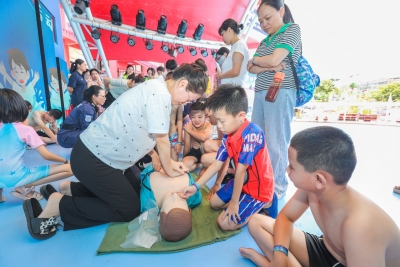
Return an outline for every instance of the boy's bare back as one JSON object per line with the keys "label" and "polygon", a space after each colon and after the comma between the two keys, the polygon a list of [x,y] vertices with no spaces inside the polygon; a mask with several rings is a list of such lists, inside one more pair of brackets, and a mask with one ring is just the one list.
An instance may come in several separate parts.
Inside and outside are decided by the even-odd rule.
{"label": "boy's bare back", "polygon": [[383,266],[394,267],[400,266],[400,232],[398,226],[383,210],[370,200],[352,188],[348,186],[338,193],[333,202],[323,203],[315,194],[303,192],[307,195],[310,208],[318,225],[323,233],[324,242],[327,248],[335,258],[341,262],[346,266],[375,266]]}

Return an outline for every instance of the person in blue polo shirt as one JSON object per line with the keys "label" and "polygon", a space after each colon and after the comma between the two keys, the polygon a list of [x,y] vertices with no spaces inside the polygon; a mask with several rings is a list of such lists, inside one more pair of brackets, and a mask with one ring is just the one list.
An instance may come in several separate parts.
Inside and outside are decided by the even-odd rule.
{"label": "person in blue polo shirt", "polygon": [[105,90],[99,86],[93,85],[88,88],[84,93],[84,99],[81,104],[76,107],[65,120],[61,127],[61,129],[58,133],[57,138],[59,145],[65,148],[72,148],[76,142],[79,135],[88,127],[90,123],[97,119],[98,115],[98,105],[103,105],[105,101]]}
{"label": "person in blue polo shirt", "polygon": [[70,70],[71,76],[69,77],[68,86],[68,90],[71,95],[71,104],[74,108],[79,104],[82,102],[84,96],[83,93],[87,88],[87,84],[83,76],[82,75],[83,72],[87,70],[87,64],[81,59],[76,59],[71,65]]}

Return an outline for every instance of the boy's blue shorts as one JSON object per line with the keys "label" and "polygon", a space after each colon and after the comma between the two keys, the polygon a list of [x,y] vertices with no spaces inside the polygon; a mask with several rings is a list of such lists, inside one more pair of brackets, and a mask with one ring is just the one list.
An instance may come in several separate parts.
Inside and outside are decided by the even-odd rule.
{"label": "boy's blue shorts", "polygon": [[[251,215],[257,212],[267,203],[256,199],[251,196],[241,192],[239,200],[239,212],[240,220],[238,220],[238,224],[241,224],[245,222]],[[219,198],[225,203],[228,203],[231,199],[233,192],[234,183],[234,179],[231,179],[227,184],[218,191],[216,193]],[[233,221],[233,218],[230,219]]]}

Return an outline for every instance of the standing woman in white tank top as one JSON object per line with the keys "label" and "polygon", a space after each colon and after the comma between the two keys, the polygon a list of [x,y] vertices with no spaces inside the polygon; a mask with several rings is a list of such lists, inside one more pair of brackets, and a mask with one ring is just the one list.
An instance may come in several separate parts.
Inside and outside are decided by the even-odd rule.
{"label": "standing woman in white tank top", "polygon": [[247,72],[247,63],[249,59],[249,51],[247,46],[245,42],[239,36],[240,30],[244,29],[243,28],[243,24],[238,24],[235,20],[231,19],[226,19],[222,24],[218,31],[222,37],[223,41],[226,45],[231,45],[231,49],[226,59],[224,60],[221,68],[223,72],[217,71],[217,77],[221,80],[221,84],[227,84],[229,83],[241,86],[243,87]]}

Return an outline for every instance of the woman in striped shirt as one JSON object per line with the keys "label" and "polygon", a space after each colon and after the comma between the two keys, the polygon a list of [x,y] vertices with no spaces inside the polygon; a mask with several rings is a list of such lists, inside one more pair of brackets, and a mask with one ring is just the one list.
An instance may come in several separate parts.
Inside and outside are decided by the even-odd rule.
{"label": "woman in striped shirt", "polygon": [[[291,135],[291,130],[290,126],[293,116],[294,108],[296,100],[296,87],[295,78],[288,58],[292,57],[296,65],[301,53],[301,40],[300,27],[294,23],[290,11],[286,5],[284,5],[283,0],[263,0],[260,5],[258,11],[259,22],[261,27],[268,35],[260,44],[253,58],[249,60],[247,67],[250,73],[257,74],[255,86],[255,93],[252,117],[252,121],[260,126],[264,131],[266,135],[268,149],[273,167],[275,183],[275,190],[279,197],[285,194],[288,184],[288,180],[286,176],[286,168],[288,164],[288,146]],[[265,95],[273,79],[274,75],[278,71],[284,72],[285,76],[275,102],[269,102],[265,100]]]}

